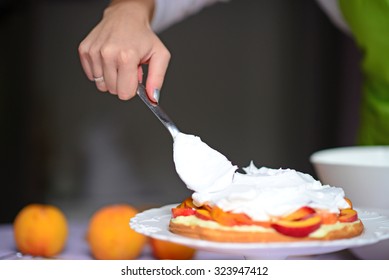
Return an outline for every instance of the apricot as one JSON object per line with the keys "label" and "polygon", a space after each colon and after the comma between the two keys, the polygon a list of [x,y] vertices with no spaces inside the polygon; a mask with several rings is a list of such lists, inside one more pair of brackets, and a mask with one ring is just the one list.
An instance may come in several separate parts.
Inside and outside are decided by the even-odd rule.
{"label": "apricot", "polygon": [[278,232],[285,235],[295,237],[306,237],[312,232],[320,228],[321,224],[321,218],[319,215],[315,214],[307,219],[295,221],[284,220],[280,220],[272,224],[272,227]]}
{"label": "apricot", "polygon": [[307,218],[316,212],[313,208],[306,206],[304,206],[295,211],[291,213],[286,216],[282,217],[282,220],[287,220],[292,221],[301,220]]}
{"label": "apricot", "polygon": [[168,241],[152,238],[150,238],[150,243],[152,251],[152,255],[153,255],[155,259],[176,260],[188,260],[192,259],[196,252],[196,250],[187,246],[175,243]]}
{"label": "apricot", "polygon": [[341,210],[338,218],[339,222],[353,222],[358,220],[358,214],[356,210],[348,208],[349,209],[343,209]]}
{"label": "apricot", "polygon": [[250,217],[243,213],[237,213],[225,212],[221,209],[216,206],[212,208],[211,215],[212,219],[222,225],[228,226],[245,225],[251,225],[254,223],[252,219]]}
{"label": "apricot", "polygon": [[88,226],[87,237],[87,241],[92,255],[95,259],[106,260],[113,260],[136,259],[141,253],[147,241],[147,237],[131,229],[129,223],[131,218],[135,216],[138,212],[136,209],[129,205],[125,204],[115,204],[103,207],[94,213],[91,218]]}
{"label": "apricot", "polygon": [[172,213],[172,217],[175,218],[179,216],[188,216],[195,215],[196,211],[196,210],[189,208],[173,208],[171,209]]}
{"label": "apricot", "polygon": [[187,197],[181,204],[176,207],[179,208],[196,208],[196,207],[193,203],[193,199],[191,197]]}
{"label": "apricot", "polygon": [[195,213],[195,216],[199,218],[199,219],[206,220],[212,220],[211,213],[206,209],[197,209]]}
{"label": "apricot", "polygon": [[55,206],[42,204],[29,204],[22,209],[17,215],[13,223],[14,235],[14,239],[18,250],[24,254],[45,257],[52,257],[60,253],[63,249],[67,241],[68,231],[67,219],[61,210]]}
{"label": "apricot", "polygon": [[353,209],[353,205],[351,200],[349,198],[345,197],[344,198],[349,205],[349,208],[352,209]]}

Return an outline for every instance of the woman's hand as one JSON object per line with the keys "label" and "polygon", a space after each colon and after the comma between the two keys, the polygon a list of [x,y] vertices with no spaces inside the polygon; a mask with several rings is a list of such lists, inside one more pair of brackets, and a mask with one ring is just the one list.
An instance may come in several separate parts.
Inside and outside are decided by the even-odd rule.
{"label": "woman's hand", "polygon": [[81,43],[79,47],[79,53],[82,66],[88,78],[96,83],[96,87],[101,91],[108,91],[123,100],[127,100],[135,96],[138,83],[142,81],[142,64],[149,64],[148,71],[148,77],[146,83],[146,89],[151,100],[158,102],[159,94],[170,59],[170,53],[150,27],[150,23],[154,8],[154,0],[115,0],[109,5],[104,12],[103,18]]}

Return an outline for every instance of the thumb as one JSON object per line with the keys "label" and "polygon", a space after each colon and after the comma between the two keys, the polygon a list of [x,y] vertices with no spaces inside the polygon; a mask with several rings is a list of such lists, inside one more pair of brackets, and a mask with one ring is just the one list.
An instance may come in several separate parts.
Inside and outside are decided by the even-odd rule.
{"label": "thumb", "polygon": [[160,54],[156,54],[151,57],[149,61],[148,73],[146,83],[146,88],[149,98],[153,101],[158,103],[160,90],[162,87],[170,59],[170,54],[167,50]]}

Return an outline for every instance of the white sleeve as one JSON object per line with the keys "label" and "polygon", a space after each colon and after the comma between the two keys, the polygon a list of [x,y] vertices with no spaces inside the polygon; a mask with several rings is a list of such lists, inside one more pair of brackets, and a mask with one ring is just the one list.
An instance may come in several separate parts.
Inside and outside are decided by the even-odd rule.
{"label": "white sleeve", "polygon": [[189,16],[198,12],[203,8],[212,4],[219,2],[226,2],[226,0],[155,0],[155,10],[153,18],[151,25],[155,32],[159,32],[184,19]]}
{"label": "white sleeve", "polygon": [[340,29],[344,32],[351,35],[351,31],[348,25],[343,16],[338,3],[338,0],[317,0],[317,1],[319,5],[324,11],[333,23]]}

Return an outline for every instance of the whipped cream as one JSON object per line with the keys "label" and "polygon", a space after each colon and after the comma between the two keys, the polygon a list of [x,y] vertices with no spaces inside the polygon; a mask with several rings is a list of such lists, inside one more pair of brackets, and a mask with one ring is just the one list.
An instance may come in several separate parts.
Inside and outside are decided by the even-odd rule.
{"label": "whipped cream", "polygon": [[320,209],[339,214],[339,209],[349,208],[348,204],[344,197],[344,189],[322,184],[309,175],[292,169],[273,169],[265,167],[258,168],[251,162],[249,166],[243,169],[245,174],[237,172],[237,168],[226,157],[203,142],[196,136],[179,133],[174,141],[174,160],[177,172],[188,188],[194,191],[192,195],[195,205],[200,206],[206,203],[234,213],[245,213],[254,220],[263,221],[269,220],[273,216],[279,216],[286,215],[304,206]]}
{"label": "whipped cream", "polygon": [[212,192],[219,191],[225,188],[226,185],[230,184],[237,168],[223,155],[217,151],[211,148],[206,144],[197,136],[180,133],[174,138],[173,154],[176,170],[181,179],[185,182],[188,188],[194,191],[201,192]]}

